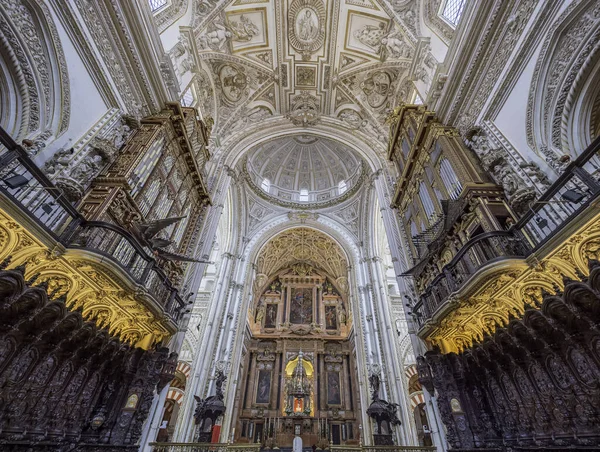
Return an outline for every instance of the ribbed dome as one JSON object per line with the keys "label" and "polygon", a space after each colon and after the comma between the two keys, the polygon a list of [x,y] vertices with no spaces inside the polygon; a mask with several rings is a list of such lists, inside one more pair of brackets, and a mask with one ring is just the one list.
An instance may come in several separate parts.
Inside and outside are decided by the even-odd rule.
{"label": "ribbed dome", "polygon": [[331,200],[350,192],[360,178],[362,171],[362,160],[348,147],[336,141],[310,135],[298,135],[300,136],[278,138],[262,144],[250,151],[247,163],[247,169],[252,181],[266,193],[282,201],[305,203],[316,203]]}

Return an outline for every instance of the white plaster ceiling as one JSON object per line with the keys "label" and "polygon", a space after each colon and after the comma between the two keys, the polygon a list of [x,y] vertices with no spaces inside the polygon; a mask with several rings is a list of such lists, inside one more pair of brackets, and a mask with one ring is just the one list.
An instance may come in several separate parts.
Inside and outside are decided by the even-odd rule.
{"label": "white plaster ceiling", "polygon": [[258,188],[281,200],[302,202],[301,190],[306,190],[305,202],[334,199],[352,189],[359,179],[362,171],[362,160],[347,146],[333,140],[305,134],[292,137],[282,137],[264,143],[248,151],[247,170]]}
{"label": "white plaster ceiling", "polygon": [[415,85],[430,84],[437,65],[426,38],[419,38],[419,25],[416,0],[232,0],[224,2],[215,2],[215,8],[196,8],[189,47],[193,51],[199,104],[204,114],[213,116],[215,123],[213,135],[219,143],[234,143],[250,133],[268,132],[271,123],[286,121],[292,127],[299,127],[309,130],[323,122],[335,123],[338,128],[385,142],[387,134],[385,120],[391,109],[402,101],[410,101],[415,91]]}

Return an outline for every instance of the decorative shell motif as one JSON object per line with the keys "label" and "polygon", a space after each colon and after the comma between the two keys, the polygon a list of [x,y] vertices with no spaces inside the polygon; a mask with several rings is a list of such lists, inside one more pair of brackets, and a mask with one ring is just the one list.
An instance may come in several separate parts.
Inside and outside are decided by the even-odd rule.
{"label": "decorative shell motif", "polygon": [[324,43],[325,37],[325,8],[322,0],[294,0],[290,6],[288,13],[288,35],[291,46],[296,50],[301,52],[304,60],[309,60],[311,54],[321,48]]}

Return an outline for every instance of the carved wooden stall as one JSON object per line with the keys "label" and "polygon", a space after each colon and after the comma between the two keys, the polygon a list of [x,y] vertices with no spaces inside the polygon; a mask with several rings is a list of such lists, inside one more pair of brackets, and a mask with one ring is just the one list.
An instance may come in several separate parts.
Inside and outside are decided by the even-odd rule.
{"label": "carved wooden stall", "polygon": [[457,449],[486,448],[500,448],[508,445],[526,447],[551,447],[562,450],[567,447],[597,446],[600,441],[600,337],[598,330],[600,323],[600,261],[590,261],[590,275],[581,282],[565,279],[565,291],[557,290],[557,294],[543,293],[543,301],[528,306],[522,319],[514,319],[478,344],[461,353],[443,355],[434,350],[426,354],[426,362],[420,361],[420,381],[431,393],[435,390],[451,447]]}
{"label": "carved wooden stall", "polygon": [[[400,171],[394,203],[407,231],[411,231],[414,267],[406,273],[413,276],[418,297],[411,306],[418,333],[431,350],[416,359],[420,383],[437,401],[451,449],[530,450],[587,447],[597,451],[600,413],[598,378],[600,374],[598,325],[600,266],[598,258],[600,219],[597,209],[600,186],[595,162],[600,148],[599,138],[578,157],[518,221],[514,220],[499,186],[495,188],[456,132],[437,123],[434,114],[423,107],[403,106],[394,111],[389,155]],[[519,198],[518,186],[511,186],[511,174],[505,174],[502,186],[513,207]],[[481,153],[483,167],[497,173],[502,162],[493,163],[494,153]],[[424,230],[413,226],[424,218],[434,218]],[[452,214],[452,201],[463,202]],[[530,202],[525,192],[519,202]],[[443,206],[441,219],[434,215]]]}
{"label": "carved wooden stall", "polygon": [[173,379],[178,357],[163,346],[179,326],[185,306],[179,291],[186,269],[179,262],[196,260],[185,255],[195,249],[209,197],[202,168],[209,156],[206,148],[207,130],[197,118],[195,110],[171,102],[160,114],[144,119],[112,161],[93,182],[76,209],[70,202],[65,179],[57,187],[31,160],[25,150],[0,129],[0,157],[4,166],[0,191],[0,256],[4,261],[0,275],[0,450],[114,450],[137,449],[143,426],[156,393]]}
{"label": "carved wooden stall", "polygon": [[80,311],[71,311],[65,305],[65,296],[54,298],[48,295],[48,282],[36,282],[37,276],[25,281],[25,266],[4,270],[8,263],[3,261],[0,273],[0,450],[15,451],[36,450],[99,450],[108,451],[135,450],[156,391],[160,391],[173,377],[177,356],[163,347],[147,351],[128,345],[91,320],[84,320]]}

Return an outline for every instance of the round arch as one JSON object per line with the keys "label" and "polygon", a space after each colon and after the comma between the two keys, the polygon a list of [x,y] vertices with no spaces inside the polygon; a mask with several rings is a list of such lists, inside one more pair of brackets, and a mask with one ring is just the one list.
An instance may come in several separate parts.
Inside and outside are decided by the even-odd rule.
{"label": "round arch", "polygon": [[319,137],[335,140],[349,147],[360,155],[374,172],[382,167],[382,158],[387,150],[378,140],[369,142],[367,138],[346,130],[335,121],[324,119],[321,124],[309,129],[298,127],[290,127],[290,122],[282,118],[274,118],[246,131],[244,136],[234,135],[221,145],[219,150],[215,153],[215,157],[220,160],[223,165],[233,168],[240,162],[248,150],[272,139],[289,136],[310,134]]}
{"label": "round arch", "polygon": [[20,21],[15,21],[8,7],[5,15],[0,9],[0,28],[3,32],[0,36],[0,96],[0,124],[18,141],[26,137],[46,139],[53,134],[57,136],[66,131],[70,116],[70,88],[66,61],[58,31],[47,6],[42,2],[23,0],[23,7],[18,15]]}
{"label": "round arch", "polygon": [[595,102],[600,92],[600,22],[590,19],[591,10],[594,6],[594,2],[583,2],[570,5],[556,21],[553,27],[548,33],[537,61],[532,79],[527,110],[527,139],[530,146],[543,154],[568,154],[575,157],[591,143]]}

